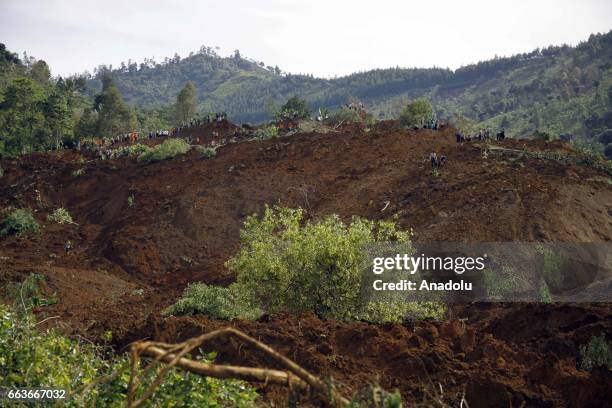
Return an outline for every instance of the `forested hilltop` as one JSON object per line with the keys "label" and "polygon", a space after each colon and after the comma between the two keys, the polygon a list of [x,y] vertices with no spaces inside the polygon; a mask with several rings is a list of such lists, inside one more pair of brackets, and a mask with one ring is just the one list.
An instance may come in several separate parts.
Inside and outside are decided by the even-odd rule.
{"label": "forested hilltop", "polygon": [[67,78],[52,77],[47,63],[29,56],[20,57],[0,43],[0,154],[13,155],[70,145],[94,137],[113,137],[121,133],[168,129],[186,122],[192,117],[225,111],[231,121],[257,123],[268,121],[293,95],[303,99],[315,113],[318,108],[336,109],[345,103],[362,103],[374,118],[397,118],[410,101],[420,98],[430,100],[437,118],[449,120],[469,134],[486,125],[496,130],[503,127],[511,137],[536,135],[548,139],[570,134],[577,145],[612,157],[612,32],[592,36],[575,47],[555,46],[509,57],[497,58],[454,70],[435,68],[397,68],[372,70],[332,79],[285,73],[281,69],[243,57],[237,50],[231,57],[220,57],[211,47],[204,47],[185,58],[176,55],[161,62],[147,59],[141,63],[129,61],[119,67],[101,66],[88,73]]}
{"label": "forested hilltop", "polygon": [[354,98],[361,100],[378,117],[396,116],[407,100],[424,96],[432,101],[438,115],[443,118],[462,119],[496,127],[505,126],[514,135],[531,134],[537,129],[555,134],[572,133],[581,136],[592,136],[612,126],[610,107],[612,96],[612,33],[591,35],[588,40],[575,47],[555,46],[505,58],[498,58],[463,67],[454,71],[439,68],[419,69],[390,68],[372,70],[334,79],[320,79],[312,76],[282,73],[278,68],[244,58],[236,51],[233,57],[221,58],[210,47],[202,47],[199,52],[182,59],[177,55],[162,62],[147,60],[139,64],[130,61],[118,68],[99,66],[87,86],[92,92],[99,90],[101,76],[110,73],[129,104],[141,106],[163,106],[171,103],[188,80],[196,85],[201,111],[224,110],[236,121],[260,122],[270,118],[272,102],[278,106],[294,94],[302,97],[315,109],[319,107],[333,108]]}

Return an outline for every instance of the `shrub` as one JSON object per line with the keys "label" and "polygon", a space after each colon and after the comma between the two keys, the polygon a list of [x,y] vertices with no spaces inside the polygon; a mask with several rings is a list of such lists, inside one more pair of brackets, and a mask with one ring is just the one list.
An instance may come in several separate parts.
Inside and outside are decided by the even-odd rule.
{"label": "shrub", "polygon": [[80,169],[75,170],[72,172],[72,176],[76,178],[77,177],[79,177],[85,174],[86,172],[84,168],[80,168]]}
{"label": "shrub", "polygon": [[[99,350],[87,343],[79,343],[52,330],[38,331],[32,317],[21,318],[4,305],[0,304],[0,387],[15,388],[46,388],[65,389],[67,393],[80,387],[103,375],[108,375],[118,370],[119,374],[115,379],[95,387],[85,395],[76,395],[63,401],[63,405],[76,407],[85,406],[125,406],[130,367],[126,356],[118,356],[108,359],[102,358]],[[163,383],[143,405],[150,407],[164,406],[203,407],[233,406],[244,407],[253,406],[257,395],[253,388],[238,380],[222,380],[203,377],[176,369],[172,369],[165,378]],[[137,375],[149,384],[159,371],[159,367],[146,372],[137,366]],[[144,388],[142,383],[136,391],[136,398],[142,395]],[[213,355],[209,355],[203,362],[209,361]]]}
{"label": "shrub", "polygon": [[168,139],[161,144],[149,149],[138,156],[138,162],[142,164],[147,164],[167,159],[172,158],[178,155],[187,153],[191,147],[188,143],[181,139]]}
{"label": "shrub", "polygon": [[254,135],[256,139],[262,140],[266,140],[277,137],[278,135],[278,128],[274,125],[270,125],[263,128],[258,129],[256,130]]}
{"label": "shrub", "polygon": [[587,371],[591,371],[594,368],[602,366],[606,367],[612,371],[612,343],[606,340],[604,333],[600,333],[602,335],[593,337],[588,344],[581,345],[579,348],[581,359],[580,368]]}
{"label": "shrub", "polygon": [[343,123],[350,123],[361,122],[361,118],[358,111],[351,109],[343,108],[331,114],[330,120],[329,118],[330,123],[336,124]]}
{"label": "shrub", "polygon": [[433,118],[433,109],[429,101],[425,99],[417,99],[406,106],[400,115],[399,119],[402,126],[423,126],[423,124],[429,121]]}
{"label": "shrub", "polygon": [[6,297],[22,307],[17,310],[25,313],[29,312],[32,308],[41,307],[56,304],[58,300],[55,293],[47,297],[40,288],[40,283],[45,281],[46,279],[45,275],[35,273],[31,273],[23,282],[17,283],[9,283],[5,289]]}
{"label": "shrub", "polygon": [[200,146],[196,146],[195,148],[200,158],[210,158],[215,156],[216,154],[216,149],[209,147]]}
{"label": "shrub", "polygon": [[10,235],[15,234],[19,236],[25,235],[29,233],[39,233],[39,227],[37,222],[33,216],[30,209],[15,209],[7,216],[2,225],[2,229],[0,231],[0,236]]}
{"label": "shrub", "polygon": [[394,241],[410,244],[410,232],[398,231],[393,222],[374,222],[355,217],[349,225],[344,225],[337,216],[333,215],[317,221],[304,221],[304,212],[300,209],[276,208],[272,209],[267,207],[262,218],[248,217],[241,232],[241,250],[225,264],[236,276],[245,300],[253,304],[261,305],[262,309],[272,312],[283,311],[296,312],[313,311],[322,318],[359,319],[374,321],[398,321],[412,310],[416,310],[414,305],[398,304],[394,301],[370,304],[363,295],[360,285],[363,276],[364,256],[364,247],[375,242]]}
{"label": "shrub", "polygon": [[165,310],[163,314],[170,315],[191,315],[201,313],[217,319],[230,320],[237,318],[248,320],[255,320],[262,314],[261,310],[251,305],[240,292],[240,287],[236,284],[232,284],[228,288],[211,286],[201,283],[189,284],[184,291],[183,295],[176,303]]}
{"label": "shrub", "polygon": [[47,220],[51,222],[53,222],[61,224],[75,224],[70,214],[66,209],[62,208],[58,208],[52,213],[47,216]]}
{"label": "shrub", "polygon": [[141,144],[136,144],[132,145],[126,146],[116,149],[115,153],[115,157],[138,156],[150,150],[151,148],[145,145]]}

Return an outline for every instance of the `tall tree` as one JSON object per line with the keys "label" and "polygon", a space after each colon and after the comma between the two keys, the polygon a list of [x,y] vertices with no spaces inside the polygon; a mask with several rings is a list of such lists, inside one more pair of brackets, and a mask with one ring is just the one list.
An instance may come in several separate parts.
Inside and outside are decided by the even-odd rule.
{"label": "tall tree", "polygon": [[104,136],[114,136],[119,133],[130,132],[136,129],[137,125],[137,121],[135,113],[126,105],[120,92],[110,78],[103,81],[103,92],[95,96],[94,107],[98,113],[97,134]]}
{"label": "tall tree", "polygon": [[183,88],[178,95],[175,107],[177,120],[182,123],[190,120],[195,114],[197,103],[197,92],[195,87],[192,82],[188,82]]}
{"label": "tall tree", "polygon": [[4,142],[4,149],[10,154],[26,153],[34,148],[34,139],[35,131],[43,124],[44,120],[42,109],[45,96],[42,87],[32,79],[25,77],[14,80],[4,91],[3,100],[0,106],[0,140]]}
{"label": "tall tree", "polygon": [[64,138],[73,135],[74,123],[71,112],[69,108],[66,95],[58,91],[54,91],[48,98],[43,105],[43,112],[45,116],[45,120],[51,134],[52,141],[58,149],[59,148]]}

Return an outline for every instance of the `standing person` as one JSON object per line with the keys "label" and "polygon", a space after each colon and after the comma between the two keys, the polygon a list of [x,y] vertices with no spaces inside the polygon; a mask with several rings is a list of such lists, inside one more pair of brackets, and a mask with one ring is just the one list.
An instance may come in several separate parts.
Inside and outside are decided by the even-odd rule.
{"label": "standing person", "polygon": [[431,152],[430,155],[430,160],[432,168],[436,168],[438,159],[437,156],[438,155],[434,152]]}

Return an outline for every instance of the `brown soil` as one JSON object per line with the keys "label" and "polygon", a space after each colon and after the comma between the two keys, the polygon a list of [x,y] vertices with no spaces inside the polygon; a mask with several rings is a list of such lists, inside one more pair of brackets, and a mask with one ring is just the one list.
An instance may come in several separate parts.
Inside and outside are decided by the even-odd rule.
{"label": "brown soil", "polygon": [[[0,180],[0,208],[31,206],[44,229],[40,235],[26,238],[10,237],[0,240],[0,283],[17,282],[34,272],[47,275],[46,290],[56,292],[60,303],[45,308],[45,313],[62,317],[48,322],[95,341],[110,329],[118,349],[137,339],[179,340],[229,324],[202,317],[161,318],[160,311],[174,301],[189,281],[228,284],[233,278],[222,264],[238,250],[240,225],[249,214],[260,213],[266,204],[304,207],[312,217],[335,213],[347,221],[353,215],[385,220],[396,214],[402,228],[413,228],[417,241],[534,241],[601,242],[612,239],[612,191],[608,176],[591,168],[535,159],[482,158],[483,143],[455,145],[453,128],[440,132],[396,129],[389,121],[368,132],[349,125],[325,134],[306,133],[260,142],[231,143],[219,149],[214,159],[200,159],[195,152],[143,167],[128,158],[109,161],[83,160],[74,152],[29,155],[18,161],[1,161],[4,175]],[[612,395],[609,370],[577,371],[578,347],[600,332],[612,333],[610,304],[587,305],[473,304],[454,307],[446,321],[384,325],[323,321],[314,316],[268,315],[259,321],[230,323],[276,348],[318,375],[333,377],[350,394],[378,378],[383,388],[398,388],[408,401],[418,402],[442,392],[444,401],[458,406],[463,394],[471,407],[508,406],[603,406]],[[189,134],[207,144],[210,140],[243,136],[239,129],[228,123],[189,129]],[[260,354],[228,344],[214,344],[224,362],[268,364]],[[508,140],[496,144],[513,148],[571,151],[566,144]],[[68,209],[79,226],[50,224],[45,215],[60,206]],[[446,154],[449,163],[434,178],[427,157],[432,150]],[[286,398],[282,391],[269,386],[261,391],[273,400]],[[84,168],[86,174],[73,178],[72,171]],[[63,245],[70,240],[74,248],[66,253]]]}

